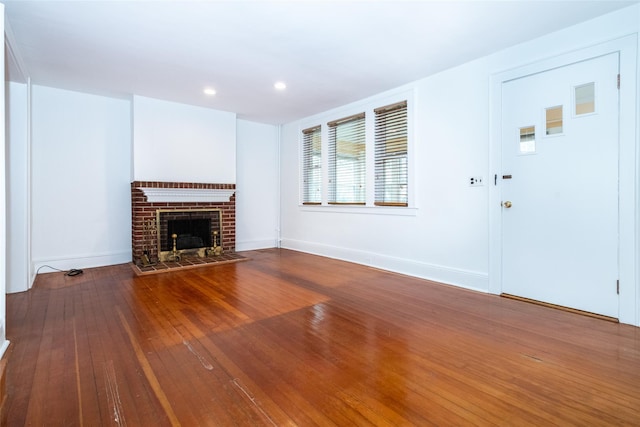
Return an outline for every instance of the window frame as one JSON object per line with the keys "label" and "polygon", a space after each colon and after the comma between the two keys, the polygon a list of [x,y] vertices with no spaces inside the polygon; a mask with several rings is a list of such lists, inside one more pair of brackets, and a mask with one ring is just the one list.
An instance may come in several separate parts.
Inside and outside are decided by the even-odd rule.
{"label": "window frame", "polygon": [[[374,162],[375,186],[374,205],[379,206],[387,206],[408,207],[408,119],[407,100],[380,107],[374,109]],[[387,161],[400,164],[387,168],[386,166]],[[399,178],[395,183],[393,177]],[[405,185],[404,191],[400,188]],[[386,175],[391,174],[391,179]],[[378,184],[382,182],[382,187]]]}
{"label": "window frame", "polygon": [[[302,187],[301,191],[302,195],[302,204],[307,205],[319,205],[322,203],[323,177],[323,169],[322,162],[323,158],[321,125],[317,125],[312,127],[304,129],[302,132],[302,180],[301,178]],[[312,197],[311,191],[311,187],[317,185],[319,193],[319,199],[316,201],[315,197]],[[314,138],[318,138],[320,144],[317,151],[315,149],[316,142]],[[317,153],[319,157],[319,163],[314,159]],[[319,177],[314,176],[317,169]],[[317,177],[318,182],[314,181]],[[313,181],[310,177],[314,177]]]}
{"label": "window frame", "polygon": [[[366,205],[367,196],[366,192],[367,184],[367,158],[366,113],[363,112],[326,123],[329,135],[327,152],[328,164],[327,170],[328,180],[328,186],[327,203],[333,205]],[[349,172],[347,163],[351,158],[352,172]],[[349,150],[354,154],[350,158],[347,153]],[[351,190],[346,188],[351,180]],[[363,150],[358,149],[362,143]],[[348,194],[351,193],[351,197],[347,199]],[[349,139],[341,141],[341,138]]]}

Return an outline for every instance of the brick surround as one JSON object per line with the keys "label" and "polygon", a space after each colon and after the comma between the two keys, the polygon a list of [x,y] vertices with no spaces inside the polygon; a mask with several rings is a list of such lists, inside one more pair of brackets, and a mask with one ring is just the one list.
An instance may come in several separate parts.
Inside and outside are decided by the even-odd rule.
{"label": "brick surround", "polygon": [[222,220],[222,246],[225,254],[235,252],[236,227],[235,220],[236,215],[235,190],[228,201],[218,202],[188,201],[184,200],[177,202],[149,202],[141,188],[168,189],[236,190],[234,184],[184,183],[144,181],[133,181],[131,185],[132,223],[132,253],[133,261],[136,265],[140,265],[145,248],[149,253],[149,257],[153,261],[158,259],[158,250],[157,246],[158,236],[148,227],[152,224],[155,228],[156,214],[157,209],[167,210],[172,209],[180,210],[201,209],[220,209]]}

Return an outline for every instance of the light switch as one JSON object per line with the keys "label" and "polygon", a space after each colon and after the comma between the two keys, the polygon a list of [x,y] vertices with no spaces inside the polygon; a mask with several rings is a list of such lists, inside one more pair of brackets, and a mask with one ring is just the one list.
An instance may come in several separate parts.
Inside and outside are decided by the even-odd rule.
{"label": "light switch", "polygon": [[469,185],[473,187],[482,186],[483,186],[483,178],[481,177],[471,177],[469,180]]}

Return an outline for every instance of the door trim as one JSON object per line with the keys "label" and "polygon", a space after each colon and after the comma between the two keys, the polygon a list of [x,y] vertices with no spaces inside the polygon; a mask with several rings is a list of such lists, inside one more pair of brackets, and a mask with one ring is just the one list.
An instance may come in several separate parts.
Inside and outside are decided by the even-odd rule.
{"label": "door trim", "polygon": [[490,113],[489,172],[490,176],[489,195],[489,293],[502,294],[502,270],[501,179],[494,184],[494,176],[500,177],[502,172],[501,110],[502,106],[501,90],[504,82],[612,53],[619,52],[621,82],[619,97],[619,212],[618,216],[619,232],[618,252],[620,283],[619,306],[619,322],[640,326],[640,282],[638,278],[640,248],[638,247],[640,223],[637,191],[640,187],[638,170],[640,163],[640,149],[636,151],[636,114],[637,82],[636,77],[637,35],[632,35],[543,60],[514,69],[493,74],[490,80]]}

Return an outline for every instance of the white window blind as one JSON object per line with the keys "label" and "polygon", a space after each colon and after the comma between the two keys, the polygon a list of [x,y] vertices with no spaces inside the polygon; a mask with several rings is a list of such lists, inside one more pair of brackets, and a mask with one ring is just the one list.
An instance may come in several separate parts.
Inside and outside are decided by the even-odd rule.
{"label": "white window blind", "polygon": [[321,172],[322,168],[321,159],[321,126],[315,127],[303,130],[303,145],[302,149],[303,163],[303,187],[302,192],[303,200],[303,204],[321,204],[321,188],[322,176]]}
{"label": "white window blind", "polygon": [[329,164],[328,168],[329,180],[328,203],[333,204],[366,204],[366,188],[365,183],[366,179],[365,166],[366,162],[365,135],[365,113],[359,114],[328,123],[329,132],[328,155]]}
{"label": "white window blind", "polygon": [[408,206],[408,197],[407,134],[407,101],[398,103],[374,109],[375,117],[375,205],[384,206]]}

